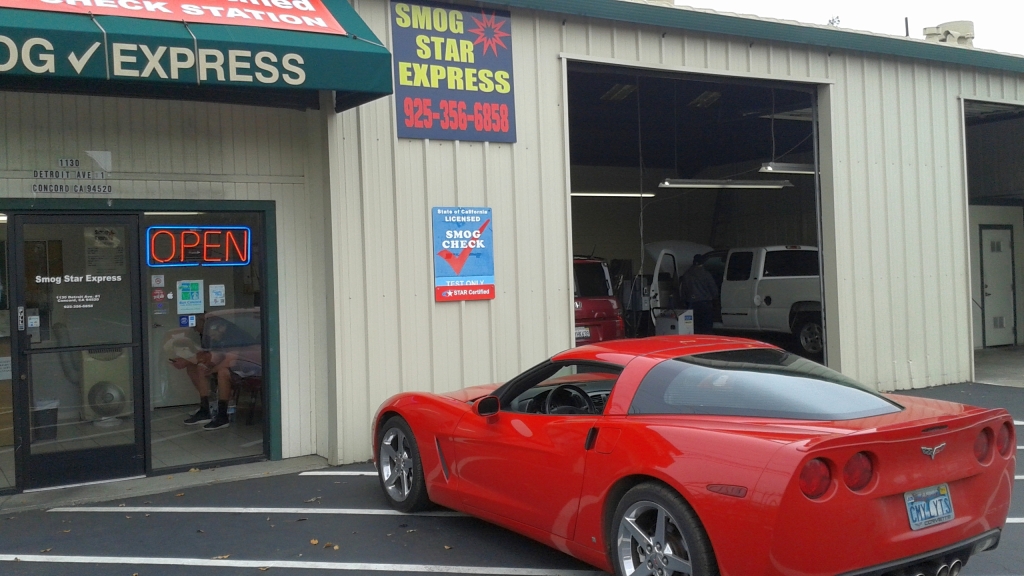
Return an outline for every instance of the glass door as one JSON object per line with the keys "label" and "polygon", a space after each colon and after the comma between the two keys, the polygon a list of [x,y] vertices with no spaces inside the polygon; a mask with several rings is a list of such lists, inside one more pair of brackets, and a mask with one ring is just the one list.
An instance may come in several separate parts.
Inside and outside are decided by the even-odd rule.
{"label": "glass door", "polygon": [[137,271],[138,220],[136,216],[24,216],[14,216],[14,243],[12,325],[15,330],[15,387],[20,389],[22,421],[24,484],[25,489],[142,475],[145,471],[141,342]]}

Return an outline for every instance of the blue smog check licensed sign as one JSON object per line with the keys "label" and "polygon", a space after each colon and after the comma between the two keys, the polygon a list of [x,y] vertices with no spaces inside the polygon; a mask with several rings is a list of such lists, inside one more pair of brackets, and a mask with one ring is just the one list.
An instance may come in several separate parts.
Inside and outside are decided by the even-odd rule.
{"label": "blue smog check licensed sign", "polygon": [[403,138],[480,141],[511,143],[516,141],[516,135],[511,22],[511,14],[505,11],[436,4],[392,1],[391,5],[396,103],[398,118],[398,137]]}
{"label": "blue smog check licensed sign", "polygon": [[495,298],[494,258],[492,244],[493,234],[491,209],[484,207],[434,207],[432,213],[434,248],[435,302],[471,300],[487,300]]}

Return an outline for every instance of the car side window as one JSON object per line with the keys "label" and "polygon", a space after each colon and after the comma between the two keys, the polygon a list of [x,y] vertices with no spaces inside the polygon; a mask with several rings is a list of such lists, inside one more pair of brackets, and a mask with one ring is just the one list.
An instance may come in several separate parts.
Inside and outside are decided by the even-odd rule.
{"label": "car side window", "polygon": [[819,275],[819,264],[817,251],[807,250],[779,250],[767,252],[765,259],[763,276],[766,278],[771,277],[786,277],[815,276]]}
{"label": "car side window", "polygon": [[621,367],[590,363],[560,363],[551,365],[548,370],[539,371],[530,381],[520,384],[524,389],[509,402],[505,410],[510,412],[557,415],[592,415],[602,413],[615,383],[621,371]]}
{"label": "car side window", "polygon": [[745,281],[750,279],[753,257],[753,252],[734,252],[729,258],[727,266],[726,277],[726,281]]}

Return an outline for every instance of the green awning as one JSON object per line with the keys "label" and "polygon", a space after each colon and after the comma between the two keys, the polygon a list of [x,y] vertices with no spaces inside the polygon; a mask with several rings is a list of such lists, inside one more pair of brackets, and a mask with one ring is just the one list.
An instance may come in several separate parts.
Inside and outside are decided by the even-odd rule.
{"label": "green awning", "polygon": [[99,81],[147,86],[148,90],[186,86],[238,90],[252,89],[337,90],[338,109],[351,107],[392,93],[391,55],[346,0],[321,0],[347,32],[347,36],[230,25],[196,24],[110,16],[94,16],[30,10],[0,8],[0,80],[22,79],[30,83],[70,81],[93,86]]}

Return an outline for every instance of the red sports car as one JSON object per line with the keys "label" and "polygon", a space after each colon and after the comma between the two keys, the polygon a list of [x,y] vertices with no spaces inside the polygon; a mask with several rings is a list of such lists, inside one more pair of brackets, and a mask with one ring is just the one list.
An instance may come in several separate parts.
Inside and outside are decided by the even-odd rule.
{"label": "red sports car", "polygon": [[404,393],[385,401],[375,418],[374,453],[382,489],[393,507],[410,513],[437,503],[512,529],[618,575],[956,575],[971,555],[997,546],[1007,516],[1014,476],[1015,446],[1013,422],[1007,412],[919,398],[877,394],[835,371],[763,343],[734,338],[675,336],[606,342],[565,351],[501,385],[479,386],[448,394]]}

